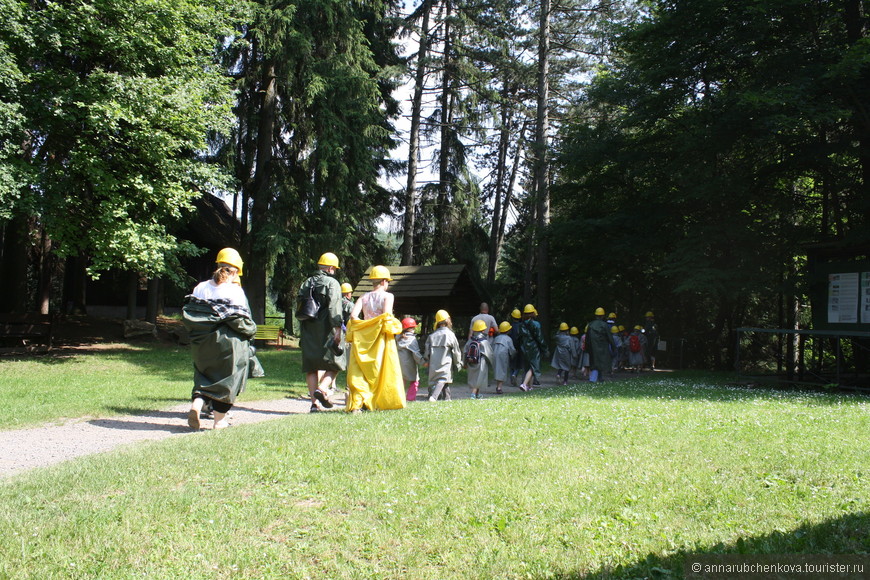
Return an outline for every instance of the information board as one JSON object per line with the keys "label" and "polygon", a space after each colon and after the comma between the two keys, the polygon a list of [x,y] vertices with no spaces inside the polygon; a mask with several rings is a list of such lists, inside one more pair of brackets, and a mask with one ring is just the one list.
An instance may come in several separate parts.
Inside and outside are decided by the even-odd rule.
{"label": "information board", "polygon": [[828,275],[828,323],[858,323],[859,302],[861,295],[859,272],[850,273],[833,273]]}

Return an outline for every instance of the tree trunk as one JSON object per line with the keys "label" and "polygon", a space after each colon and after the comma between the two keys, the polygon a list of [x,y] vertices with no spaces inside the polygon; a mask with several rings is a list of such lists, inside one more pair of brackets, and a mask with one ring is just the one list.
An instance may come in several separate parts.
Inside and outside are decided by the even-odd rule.
{"label": "tree trunk", "polygon": [[243,259],[245,260],[244,277],[245,288],[254,321],[259,324],[265,323],[266,301],[266,264],[265,248],[260,237],[268,215],[270,200],[271,167],[273,155],[273,138],[276,119],[277,93],[277,84],[274,63],[266,63],[261,86],[263,101],[260,108],[254,176],[248,198],[252,200],[250,234],[245,238]]}
{"label": "tree trunk", "polygon": [[530,234],[528,238],[526,254],[525,258],[526,262],[523,290],[524,303],[531,303],[535,294],[533,288],[535,280],[536,261],[537,255],[535,250],[536,246],[537,232],[537,217],[536,186],[533,180],[532,184],[532,190],[530,197]]}
{"label": "tree trunk", "polygon": [[419,153],[419,138],[422,109],[422,97],[424,86],[429,46],[429,26],[431,6],[431,0],[424,0],[422,8],[422,24],[420,34],[420,44],[417,57],[414,92],[412,101],[411,122],[409,140],[408,169],[402,251],[401,266],[412,266],[414,261],[415,228],[417,201],[416,180],[418,168],[417,164]]}
{"label": "tree trunk", "polygon": [[[507,154],[509,146],[510,130],[512,121],[510,112],[506,100],[506,90],[502,93],[504,98],[501,111],[501,127],[499,137],[495,183],[495,190],[493,196],[493,213],[490,236],[489,255],[487,274],[487,283],[491,285],[495,279],[498,257],[498,245],[499,229],[503,207],[502,201],[506,169]],[[503,211],[508,211],[506,206]]]}
{"label": "tree trunk", "polygon": [[46,315],[50,313],[51,290],[53,277],[53,267],[52,240],[47,234],[44,228],[42,228],[41,235],[41,245],[39,269],[39,278],[37,292],[37,309],[40,314]]}
{"label": "tree trunk", "polygon": [[[850,92],[854,100],[852,105],[854,109],[852,118],[858,146],[857,155],[861,170],[862,179],[858,199],[858,210],[863,220],[864,230],[870,225],[870,123],[866,99],[870,92],[870,65],[865,63],[860,73],[855,80]],[[845,0],[845,22],[849,44],[855,46],[864,41],[868,33],[867,15],[864,11],[862,0]]]}
{"label": "tree trunk", "polygon": [[497,234],[495,253],[495,271],[497,271],[503,245],[507,224],[507,220],[512,200],[513,192],[516,185],[522,154],[524,148],[525,132],[527,128],[527,123],[525,120],[521,126],[519,137],[518,137],[510,176],[502,205],[501,217]]}
{"label": "tree trunk", "polygon": [[157,319],[159,299],[160,278],[152,278],[148,280],[147,289],[147,302],[146,307],[145,320],[150,323],[156,325]]}
{"label": "tree trunk", "polygon": [[451,145],[449,140],[450,132],[450,110],[451,106],[450,85],[452,74],[450,17],[452,8],[450,0],[446,0],[444,8],[444,40],[442,70],[442,80],[441,97],[439,169],[439,193],[435,210],[436,219],[435,232],[436,246],[434,252],[436,256],[443,255],[443,250],[447,244],[447,232],[449,228],[447,222],[449,215],[450,192],[452,180],[449,174]]}
{"label": "tree trunk", "polygon": [[550,27],[550,0],[541,0],[540,12],[538,59],[538,80],[535,167],[535,180],[537,191],[537,232],[538,254],[537,267],[538,281],[538,302],[539,318],[544,336],[549,336],[549,307],[550,299],[549,285],[548,228],[550,217],[549,174],[548,157],[547,153],[549,125],[549,77]]}

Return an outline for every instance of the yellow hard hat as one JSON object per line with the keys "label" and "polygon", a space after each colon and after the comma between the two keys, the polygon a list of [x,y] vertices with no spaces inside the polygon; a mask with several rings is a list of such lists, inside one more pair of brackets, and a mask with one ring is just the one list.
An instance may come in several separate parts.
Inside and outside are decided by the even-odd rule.
{"label": "yellow hard hat", "polygon": [[532,313],[537,314],[537,310],[535,309],[534,305],[530,304],[526,304],[523,311],[525,314]]}
{"label": "yellow hard hat", "polygon": [[645,317],[654,317],[654,315],[652,311],[648,311],[647,313],[646,311]]}
{"label": "yellow hard hat", "polygon": [[604,309],[602,307],[598,307],[595,311],[594,315],[595,314],[597,316],[603,316],[605,313]]}
{"label": "yellow hard hat", "polygon": [[335,254],[330,252],[326,252],[320,256],[318,261],[318,265],[323,266],[331,266],[339,269],[339,263],[338,258]]}
{"label": "yellow hard hat", "polygon": [[617,317],[616,313],[612,312],[609,315],[608,313],[608,318],[615,318]]}
{"label": "yellow hard hat", "polygon": [[615,325],[611,327],[611,333],[614,334],[618,333],[619,331],[619,327]]}
{"label": "yellow hard hat", "polygon": [[559,327],[559,331],[562,331],[569,330],[569,327],[567,323],[566,322],[562,322]]}
{"label": "yellow hard hat", "polygon": [[472,331],[475,332],[481,332],[486,330],[487,329],[487,325],[485,321],[481,320],[477,320],[473,323],[472,327]]}
{"label": "yellow hard hat", "polygon": [[515,319],[521,319],[522,315],[522,314],[518,308],[514,308],[511,314],[511,317]]}
{"label": "yellow hard hat", "polygon": [[374,280],[392,280],[389,270],[384,266],[378,265],[373,267],[370,272],[369,279]]}
{"label": "yellow hard hat", "polygon": [[435,322],[434,327],[437,328],[440,323],[445,321],[449,319],[450,317],[449,313],[445,310],[437,310],[435,317]]}
{"label": "yellow hard hat", "polygon": [[228,247],[221,250],[218,252],[215,262],[218,263],[223,263],[231,265],[239,270],[239,276],[243,275],[243,261],[237,250]]}
{"label": "yellow hard hat", "polygon": [[571,335],[575,335],[579,334],[579,329],[576,327],[571,327],[570,332]]}
{"label": "yellow hard hat", "polygon": [[342,283],[341,286],[340,290],[342,294],[352,293],[353,291],[353,287],[348,283]]}
{"label": "yellow hard hat", "polygon": [[[512,329],[512,325],[508,322],[507,321],[503,321],[499,326],[499,331],[500,333],[504,333],[508,332]],[[517,309],[516,312],[520,312]]]}
{"label": "yellow hard hat", "polygon": [[618,328],[620,332],[626,331],[625,330],[625,326],[620,324]]}
{"label": "yellow hard hat", "polygon": [[642,326],[638,325],[637,324],[634,328],[634,330],[642,330],[643,328]]}

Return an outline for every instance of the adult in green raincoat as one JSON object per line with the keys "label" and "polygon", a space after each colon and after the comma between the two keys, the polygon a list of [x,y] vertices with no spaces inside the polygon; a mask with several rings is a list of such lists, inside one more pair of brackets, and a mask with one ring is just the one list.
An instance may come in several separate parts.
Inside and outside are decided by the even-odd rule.
{"label": "adult in green raincoat", "polygon": [[611,370],[612,360],[611,348],[612,342],[611,332],[606,321],[604,320],[605,312],[603,308],[600,307],[595,310],[595,320],[589,323],[586,334],[586,345],[590,352],[590,382],[603,382],[604,378],[604,374]]}
{"label": "adult in green raincoat", "polygon": [[337,256],[330,252],[322,254],[318,262],[318,271],[304,282],[298,294],[300,299],[310,295],[320,304],[315,318],[300,321],[301,336],[300,345],[302,352],[302,369],[306,376],[306,381],[311,399],[311,412],[319,411],[317,401],[325,408],[331,408],[334,404],[328,399],[327,392],[334,386],[336,374],[346,368],[346,358],[341,345],[342,337],[343,316],[341,286],[333,276],[339,265]]}
{"label": "adult in green raincoat", "polygon": [[226,414],[233,405],[237,396],[245,388],[251,354],[250,341],[256,333],[256,324],[253,322],[246,297],[239,283],[243,265],[241,258],[233,248],[226,248],[218,254],[217,269],[211,278],[197,285],[192,294],[186,297],[182,312],[183,322],[189,334],[194,365],[194,383],[191,408],[188,413],[188,423],[190,427],[198,430],[200,426],[200,414],[206,402],[210,403],[214,411],[214,429],[227,428]]}

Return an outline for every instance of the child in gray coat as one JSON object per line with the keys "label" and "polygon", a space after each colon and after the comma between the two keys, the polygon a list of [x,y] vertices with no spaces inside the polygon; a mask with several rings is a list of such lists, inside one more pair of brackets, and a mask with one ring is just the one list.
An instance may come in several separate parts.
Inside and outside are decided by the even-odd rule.
{"label": "child in gray coat", "polygon": [[439,399],[450,400],[450,385],[454,379],[452,373],[454,366],[458,372],[462,367],[462,351],[458,341],[452,329],[452,322],[446,310],[439,310],[435,317],[435,330],[427,339],[423,355],[424,367],[429,366],[429,401],[433,402]]}
{"label": "child in gray coat", "polygon": [[489,368],[492,364],[493,357],[492,348],[488,339],[488,325],[482,320],[476,320],[472,327],[472,334],[466,345],[464,353],[466,366],[468,370],[468,384],[471,390],[471,399],[481,399],[480,389],[488,385],[489,375]]}

